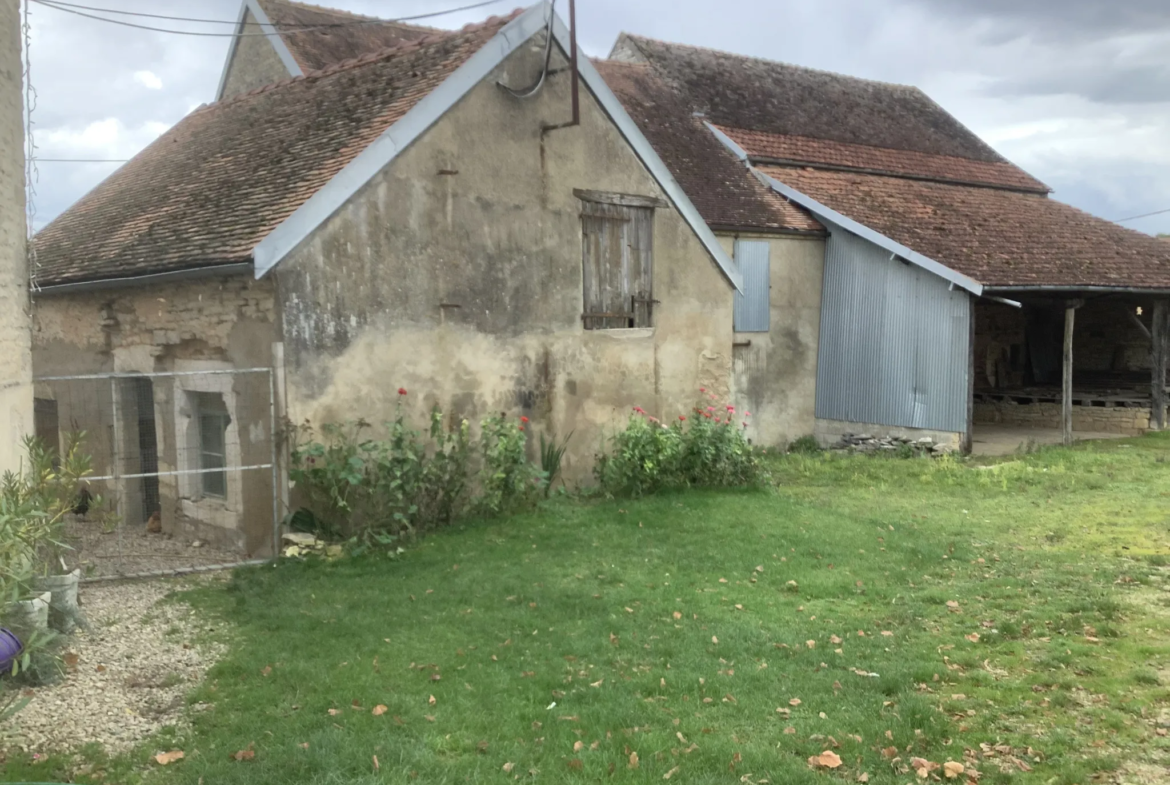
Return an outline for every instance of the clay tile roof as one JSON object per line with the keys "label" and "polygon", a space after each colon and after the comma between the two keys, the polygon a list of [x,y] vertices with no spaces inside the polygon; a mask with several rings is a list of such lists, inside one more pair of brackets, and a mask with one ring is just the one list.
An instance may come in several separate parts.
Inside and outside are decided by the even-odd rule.
{"label": "clay tile roof", "polygon": [[726,126],[716,126],[742,148],[753,161],[790,164],[810,164],[820,168],[843,168],[915,178],[991,186],[1047,194],[1048,187],[1011,163],[983,161],[960,157],[893,149],[797,136],[745,130]]}
{"label": "clay tile roof", "polygon": [[611,53],[611,59],[650,63],[668,83],[686,97],[691,110],[704,113],[713,124],[735,128],[991,162],[1003,162],[1004,158],[916,87],[872,81],[768,60],[622,34]]}
{"label": "clay tile roof", "polygon": [[1041,194],[916,180],[860,173],[793,167],[763,166],[761,170],[834,210],[991,288],[1047,286],[1071,288],[1092,286],[1170,289],[1170,244],[1091,215]]}
{"label": "clay tile roof", "polygon": [[42,230],[35,238],[38,284],[48,285],[169,272],[251,261],[252,248],[517,15],[519,11],[506,18],[493,18],[480,25],[427,42],[418,42],[382,51],[379,55],[273,85],[195,110]]}
{"label": "clay tile roof", "polygon": [[703,126],[701,119],[694,117],[681,96],[665,84],[648,66],[611,61],[595,61],[597,69],[708,224],[716,228],[773,230],[822,231],[820,224],[800,207],[790,203],[767,188]]}
{"label": "clay tile roof", "polygon": [[[256,0],[273,25],[281,33],[281,37],[304,73],[318,70],[343,61],[438,34],[447,35],[448,31],[402,23],[381,21],[376,18],[287,0]],[[305,30],[314,27],[327,29]]]}

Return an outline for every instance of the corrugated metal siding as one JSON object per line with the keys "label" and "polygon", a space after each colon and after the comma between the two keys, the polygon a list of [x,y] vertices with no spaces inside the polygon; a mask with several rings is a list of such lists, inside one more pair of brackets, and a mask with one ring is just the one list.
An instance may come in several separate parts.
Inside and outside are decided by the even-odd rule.
{"label": "corrugated metal siding", "polygon": [[817,418],[959,432],[967,428],[970,299],[963,290],[950,291],[946,281],[918,267],[890,258],[890,253],[838,227],[832,227],[826,246],[816,400]]}
{"label": "corrugated metal siding", "polygon": [[734,251],[734,260],[738,266],[742,277],[743,291],[735,293],[734,314],[734,330],[738,332],[768,332],[770,328],[770,244],[766,241],[736,240]]}

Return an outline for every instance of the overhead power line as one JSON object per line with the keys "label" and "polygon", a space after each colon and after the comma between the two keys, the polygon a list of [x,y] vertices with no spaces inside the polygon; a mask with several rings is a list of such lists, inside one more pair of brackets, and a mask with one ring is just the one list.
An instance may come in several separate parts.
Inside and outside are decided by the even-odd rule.
{"label": "overhead power line", "polygon": [[[53,0],[30,0],[51,9],[111,24],[149,31],[188,36],[226,38],[271,37],[269,33],[225,32],[206,32],[160,28],[96,15],[87,11],[128,14],[180,21],[192,21],[208,23],[219,23],[225,20],[198,20],[180,17],[171,17],[133,12],[121,12],[110,9],[58,3]],[[276,35],[295,34],[351,27],[368,27],[428,19],[480,8],[499,3],[504,0],[484,0],[476,3],[434,12],[390,19],[375,19],[297,27],[283,26]]]}
{"label": "overhead power line", "polygon": [[1115,220],[1116,223],[1121,223],[1162,214],[1170,213],[1170,208],[1165,209],[1143,214]]}

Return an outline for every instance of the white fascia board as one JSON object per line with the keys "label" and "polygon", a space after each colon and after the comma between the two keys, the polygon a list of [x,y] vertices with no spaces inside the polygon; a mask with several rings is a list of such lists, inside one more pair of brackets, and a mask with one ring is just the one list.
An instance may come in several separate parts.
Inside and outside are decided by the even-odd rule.
{"label": "white fascia board", "polygon": [[467,93],[486,78],[497,66],[547,24],[548,0],[528,9],[505,27],[372,143],[290,216],[265,237],[253,250],[256,278],[261,278],[339,209],[357,192],[436,122]]}
{"label": "white fascia board", "polygon": [[[227,78],[237,49],[242,39],[238,36],[249,31],[244,30],[244,22],[249,10],[260,25],[260,32],[263,32],[292,77],[302,76],[303,72],[280,35],[276,30],[256,0],[242,0],[237,22],[233,29],[236,35],[230,44],[216,94],[216,101],[222,100]],[[250,35],[258,35],[254,30]]]}
{"label": "white fascia board", "polygon": [[808,210],[821,221],[834,224],[947,281],[978,296],[982,295],[983,285],[922,254],[915,251],[856,221],[833,210],[799,191],[752,167],[751,171],[766,185],[778,193]]}
{"label": "white fascia board", "polygon": [[[663,190],[735,289],[742,293],[742,278],[737,266],[724,249],[711,229],[612,91],[587,57],[578,56],[578,73],[583,81]],[[554,37],[565,52],[569,51],[571,43],[569,31],[558,15],[554,22]]]}
{"label": "white fascia board", "polygon": [[983,285],[926,256],[915,251],[856,221],[835,211],[810,197],[764,173],[752,166],[748,155],[742,147],[709,122],[704,121],[704,125],[732,153],[765,185],[789,200],[802,206],[822,221],[832,223],[978,296],[982,294]]}

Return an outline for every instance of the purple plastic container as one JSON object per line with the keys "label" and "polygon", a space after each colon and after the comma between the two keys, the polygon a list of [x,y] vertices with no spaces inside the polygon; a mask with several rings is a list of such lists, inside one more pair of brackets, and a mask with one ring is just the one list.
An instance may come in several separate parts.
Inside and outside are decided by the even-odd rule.
{"label": "purple plastic container", "polygon": [[10,673],[13,663],[23,650],[23,644],[14,633],[6,628],[0,628],[0,674]]}

